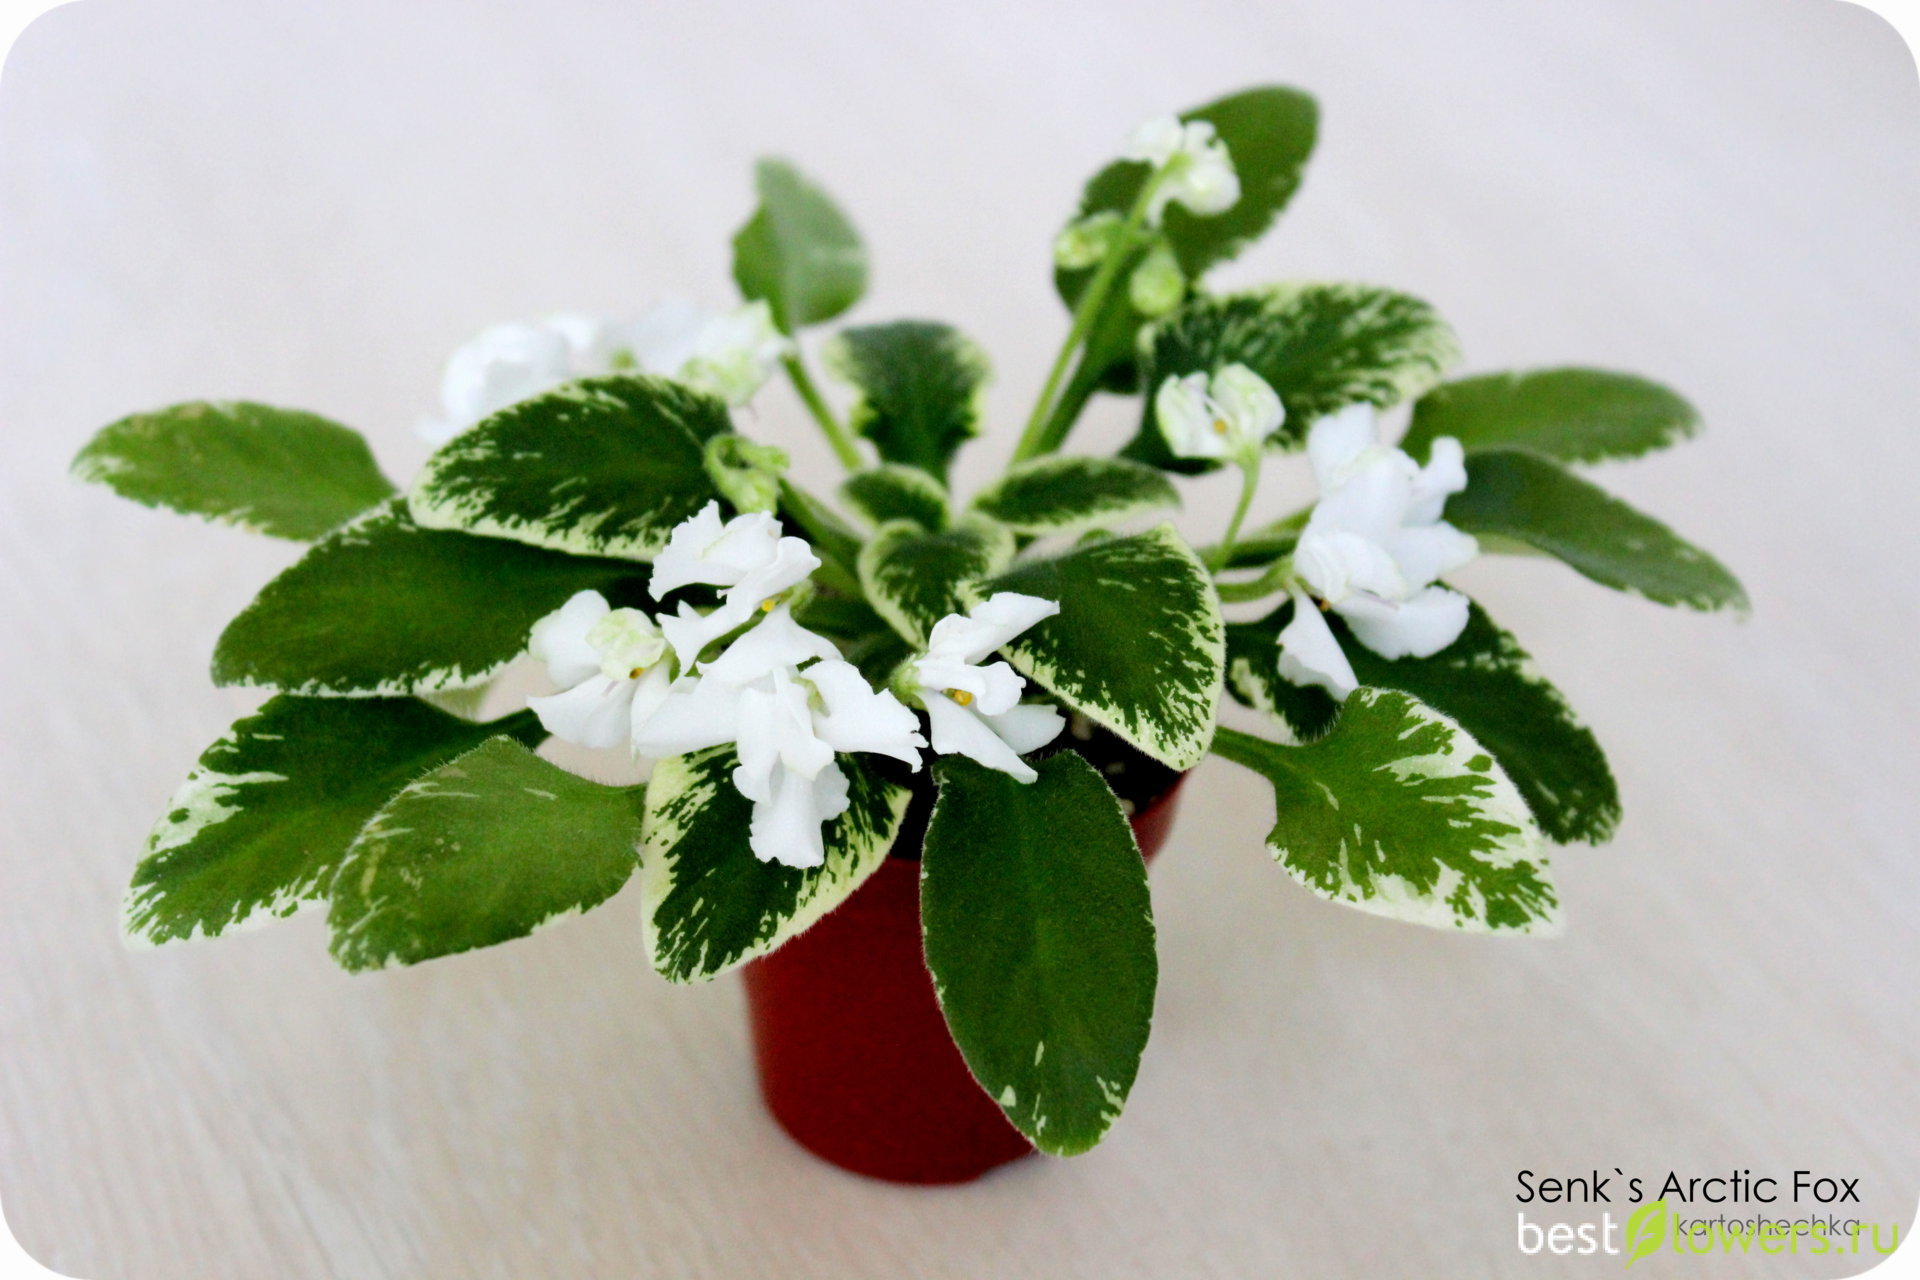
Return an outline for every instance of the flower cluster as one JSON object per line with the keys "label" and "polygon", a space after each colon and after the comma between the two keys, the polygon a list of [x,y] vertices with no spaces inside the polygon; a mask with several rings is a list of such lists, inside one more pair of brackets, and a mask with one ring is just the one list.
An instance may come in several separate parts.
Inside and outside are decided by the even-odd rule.
{"label": "flower cluster", "polygon": [[[819,866],[825,859],[822,825],[848,808],[848,781],[835,755],[861,751],[893,757],[917,772],[929,742],[915,713],[890,689],[876,690],[828,639],[802,627],[791,615],[794,599],[820,562],[804,539],[783,535],[773,515],[754,511],[723,522],[716,502],[676,527],[654,564],[648,591],[657,602],[689,585],[719,589],[719,605],[704,612],[683,599],[671,614],[612,607],[598,591],[582,591],[534,626],[529,645],[561,692],[528,700],[549,733],[596,749],[627,745],[636,756],[658,758],[732,744],[739,758],[732,782],[753,804],[749,846],[758,858],[796,867]],[[1057,603],[1001,592],[964,614],[938,621],[903,687],[927,712],[934,752],[960,754],[1029,782],[1037,775],[1019,756],[1052,741],[1064,723],[1055,707],[1019,705],[1026,683],[1005,661],[980,666],[986,656],[1058,609]]]}
{"label": "flower cluster", "polygon": [[751,399],[794,345],[775,325],[766,302],[753,301],[729,313],[710,313],[683,301],[666,301],[633,321],[607,321],[577,314],[560,314],[533,321],[491,325],[458,349],[449,360],[442,379],[442,416],[421,425],[421,434],[434,444],[442,443],[495,412],[575,378],[628,370],[668,376],[739,406]]}

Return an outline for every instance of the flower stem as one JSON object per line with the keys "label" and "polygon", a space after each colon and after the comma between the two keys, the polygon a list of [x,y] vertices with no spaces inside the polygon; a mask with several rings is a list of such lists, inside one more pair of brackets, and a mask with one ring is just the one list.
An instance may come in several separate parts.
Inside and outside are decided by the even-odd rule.
{"label": "flower stem", "polygon": [[1046,437],[1050,434],[1064,439],[1065,428],[1049,432],[1049,412],[1071,362],[1099,315],[1123,264],[1129,258],[1135,237],[1146,218],[1154,190],[1164,175],[1156,171],[1145,180],[1116,238],[1078,302],[1067,337],[1055,359],[1012,458],[1018,463],[1047,450]]}
{"label": "flower stem", "polygon": [[1216,574],[1229,563],[1237,536],[1248,512],[1258,483],[1260,467],[1257,459],[1251,462],[1241,464],[1243,480],[1239,499],[1220,543],[1214,547],[1207,563],[1210,570]]}
{"label": "flower stem", "polygon": [[783,358],[783,365],[793,386],[823,431],[840,462],[850,471],[860,470],[865,464],[846,427],[839,421],[811,378],[797,353]]}
{"label": "flower stem", "polygon": [[1222,602],[1242,602],[1256,600],[1288,589],[1295,580],[1291,556],[1286,556],[1276,561],[1257,577],[1243,581],[1215,583],[1217,593]]}

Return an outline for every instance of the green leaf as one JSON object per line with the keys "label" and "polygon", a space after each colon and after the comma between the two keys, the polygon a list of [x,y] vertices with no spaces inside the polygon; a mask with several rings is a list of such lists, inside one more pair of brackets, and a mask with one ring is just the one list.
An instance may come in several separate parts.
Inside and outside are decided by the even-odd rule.
{"label": "green leaf", "polygon": [[1197,472],[1219,464],[1173,457],[1160,433],[1154,411],[1154,392],[1168,377],[1200,372],[1211,374],[1231,363],[1243,364],[1265,379],[1281,397],[1287,417],[1269,440],[1275,448],[1299,445],[1316,419],[1359,401],[1385,407],[1425,393],[1460,356],[1454,333],[1429,305],[1408,295],[1362,284],[1288,283],[1239,294],[1196,298],[1142,334],[1144,419],[1139,433],[1122,454],[1165,469]]}
{"label": "green leaf", "polygon": [[829,341],[822,354],[828,371],[858,394],[847,418],[854,432],[871,440],[884,460],[917,467],[944,484],[954,452],[980,430],[983,394],[991,373],[986,356],[973,342],[948,325],[924,321],[903,321],[844,330]]}
{"label": "green leaf", "polygon": [[154,944],[208,937],[293,914],[302,904],[322,899],[350,844],[370,817],[402,786],[498,733],[535,745],[544,735],[532,713],[524,712],[487,724],[472,724],[410,699],[308,699],[275,696],[207,749],[149,836],[146,855],[135,871],[125,906],[126,931],[133,940]]}
{"label": "green leaf", "polygon": [[407,514],[402,500],[394,499],[316,543],[304,557],[271,581],[221,635],[212,660],[215,684],[274,688],[311,697],[417,694],[468,687],[484,682],[524,651],[532,624],[584,588],[615,594],[623,582],[638,592],[648,568],[630,561],[566,556],[502,540],[420,529]]}
{"label": "green leaf", "polygon": [[1276,823],[1266,839],[1271,852],[1293,877],[1322,898],[1393,919],[1468,932],[1552,933],[1558,930],[1558,904],[1540,837],[1522,797],[1489,753],[1455,722],[1399,691],[1361,688],[1349,697],[1328,734],[1306,745],[1279,745],[1222,727],[1214,743],[1215,752],[1264,775],[1276,788]]}
{"label": "green leaf", "polygon": [[422,527],[486,535],[576,555],[604,555],[646,560],[663,548],[673,527],[719,496],[703,462],[704,441],[730,430],[727,407],[718,399],[662,377],[619,375],[577,381],[510,406],[456,437],[428,460],[410,493],[411,514]]}
{"label": "green leaf", "polygon": [[966,610],[963,587],[1001,572],[1011,561],[1015,550],[1013,534],[1002,526],[970,517],[948,531],[931,533],[911,521],[892,521],[882,526],[861,552],[858,569],[865,594],[878,612],[911,644],[923,648],[933,624],[949,614]]}
{"label": "green leaf", "polygon": [[1694,407],[1669,389],[1635,375],[1583,368],[1560,368],[1525,372],[1491,374],[1442,384],[1419,399],[1401,448],[1422,461],[1436,437],[1455,437],[1468,452],[1501,448],[1524,449],[1566,462],[1585,463],[1632,457],[1672,445],[1695,434],[1700,423]]}
{"label": "green leaf", "polygon": [[865,293],[868,258],[857,232],[833,200],[790,165],[778,159],[762,159],[754,168],[759,207],[733,239],[733,274],[744,298],[767,301],[777,324],[786,332],[834,318],[849,309]]}
{"label": "green leaf", "polygon": [[[1519,790],[1537,822],[1552,841],[1601,843],[1611,836],[1621,815],[1617,786],[1598,741],[1554,686],[1540,675],[1527,653],[1476,604],[1459,639],[1429,658],[1384,659],[1359,642],[1336,613],[1326,617],[1362,685],[1404,691],[1457,722],[1491,752]],[[1333,724],[1340,706],[1321,688],[1295,685],[1278,674],[1278,634],[1293,618],[1290,601],[1262,620],[1227,626],[1228,686],[1242,702],[1276,716],[1297,740],[1311,740]]]}
{"label": "green leaf", "polygon": [[848,505],[873,525],[878,526],[894,520],[909,520],[934,533],[945,529],[949,519],[947,491],[942,483],[917,467],[887,462],[878,467],[854,474],[842,484],[841,493]]}
{"label": "green leaf", "polygon": [[1191,769],[1207,752],[1223,682],[1224,626],[1210,578],[1193,551],[1168,524],[1145,533],[1089,543],[1059,557],[1023,563],[968,592],[979,599],[998,591],[1014,591],[1058,602],[1062,612],[1029,629],[1004,649],[1013,665],[1073,707],[1172,769]]}
{"label": "green leaf", "polygon": [[1094,768],[1075,752],[1061,751],[1034,762],[1040,778],[1028,785],[960,758],[944,757],[935,768],[940,787],[922,855],[921,904],[926,957],[949,1028],[976,1080],[1038,1148],[1053,1155],[1078,1155],[1098,1143],[1123,1108],[1149,1034],[1157,975],[1155,932],[1144,864],[1117,800]]}
{"label": "green leaf", "polygon": [[1018,532],[1031,535],[1072,534],[1111,526],[1152,511],[1178,507],[1181,502],[1170,480],[1150,466],[1121,459],[1055,455],[1017,465],[975,498],[973,507]]}
{"label": "green leaf", "polygon": [[857,757],[843,754],[836,759],[849,781],[849,810],[824,825],[825,862],[818,868],[800,869],[757,859],[748,845],[752,805],[732,783],[737,757],[730,745],[657,762],[647,789],[641,886],[645,946],[656,970],[672,982],[701,982],[776,948],[848,898],[887,858],[909,801],[909,789],[884,779]]}
{"label": "green leaf", "polygon": [[334,882],[329,919],[332,956],[349,972],[406,965],[517,939],[598,905],[618,891],[636,868],[642,788],[606,787],[561,770],[508,738],[494,738],[404,788],[376,814],[354,842]]}
{"label": "green leaf", "polygon": [[1467,458],[1467,488],[1447,501],[1445,519],[1466,532],[1515,540],[1558,558],[1591,580],[1660,603],[1706,611],[1727,608],[1746,613],[1749,605],[1743,588],[1728,570],[1707,553],[1682,540],[1667,527],[1547,459],[1518,450],[1488,450]]}
{"label": "green leaf", "polygon": [[151,507],[162,507],[278,537],[300,540],[314,539],[385,499],[395,488],[381,473],[361,435],[314,414],[247,402],[191,402],[125,418],[102,429],[77,455],[71,468],[77,479],[105,484],[121,496]]}

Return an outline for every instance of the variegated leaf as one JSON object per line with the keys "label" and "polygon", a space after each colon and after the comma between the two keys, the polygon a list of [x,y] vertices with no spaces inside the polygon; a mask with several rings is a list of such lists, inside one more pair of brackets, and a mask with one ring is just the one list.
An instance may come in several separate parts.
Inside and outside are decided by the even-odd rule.
{"label": "variegated leaf", "polygon": [[932,626],[943,617],[966,609],[963,587],[995,575],[1010,564],[1016,547],[1012,533],[1003,526],[972,516],[945,532],[931,533],[911,521],[894,521],[882,526],[859,554],[859,571],[863,588],[873,607],[912,645],[924,647]]}
{"label": "variegated leaf", "polygon": [[1155,932],[1144,865],[1120,804],[1092,765],[1070,750],[1036,760],[1038,780],[1028,785],[959,757],[944,757],[936,767],[940,787],[922,855],[921,904],[926,957],[949,1028],[976,1080],[1039,1149],[1055,1155],[1077,1155],[1098,1143],[1125,1105],[1150,1028],[1157,974]]}
{"label": "variegated leaf", "polygon": [[524,651],[532,624],[581,589],[638,592],[648,568],[632,561],[568,556],[496,539],[421,529],[409,517],[403,500],[395,499],[316,543],[304,557],[271,581],[221,635],[212,660],[215,684],[274,688],[307,696],[394,696],[464,688],[482,683]]}
{"label": "variegated leaf", "polygon": [[990,366],[982,349],[949,325],[922,321],[901,321],[847,329],[835,335],[822,352],[828,371],[853,388],[858,396],[847,417],[852,430],[872,441],[883,460],[918,467],[944,484],[956,449],[980,431],[983,395],[990,376]]}
{"label": "variegated leaf", "polygon": [[545,736],[531,713],[524,712],[483,725],[456,718],[411,699],[313,699],[278,696],[236,724],[205,752],[154,828],[126,899],[125,924],[130,940],[155,944],[206,937],[291,915],[303,904],[323,899],[346,850],[367,821],[400,787],[495,735],[507,735],[532,745]]}
{"label": "variegated leaf", "polygon": [[1214,751],[1265,776],[1276,789],[1276,821],[1266,840],[1275,857],[1295,879],[1322,898],[1396,920],[1475,933],[1552,934],[1559,929],[1559,907],[1541,836],[1519,792],[1487,750],[1456,722],[1402,692],[1363,688],[1349,696],[1329,733],[1307,745],[1280,745],[1222,727],[1213,744]]}
{"label": "variegated leaf", "polygon": [[557,768],[508,738],[494,738],[405,787],[372,818],[352,845],[333,882],[329,920],[332,956],[350,972],[406,965],[516,939],[596,906],[618,891],[637,867],[642,789],[603,786]]}
{"label": "variegated leaf", "polygon": [[1097,528],[1106,528],[1151,512],[1179,507],[1180,499],[1171,482],[1157,469],[1124,459],[1049,455],[1016,466],[974,499],[973,507],[1017,532],[1032,535],[1069,535]]}
{"label": "variegated leaf", "polygon": [[748,845],[752,805],[732,783],[737,758],[731,746],[658,761],[647,788],[641,887],[645,946],[656,970],[672,982],[702,982],[780,946],[847,898],[887,859],[909,801],[909,789],[884,779],[860,757],[841,755],[837,761],[849,782],[849,809],[824,825],[825,863],[818,868],[800,869],[757,859]]}
{"label": "variegated leaf", "polygon": [[894,520],[909,520],[930,531],[937,532],[945,529],[949,519],[947,490],[943,484],[918,467],[891,463],[853,474],[841,485],[841,493],[847,504],[872,525],[878,526]]}
{"label": "variegated leaf", "polygon": [[412,487],[409,500],[413,517],[422,527],[487,535],[572,554],[648,559],[663,548],[673,527],[719,496],[703,462],[705,441],[731,429],[727,408],[721,400],[662,377],[617,375],[576,381],[510,406],[456,437],[430,458]]}
{"label": "variegated leaf", "polygon": [[1454,437],[1470,452],[1506,447],[1525,450],[1567,462],[1590,463],[1636,456],[1680,442],[1696,433],[1700,421],[1694,408],[1672,390],[1635,375],[1585,368],[1556,368],[1517,373],[1496,373],[1441,384],[1416,403],[1412,421],[1400,447],[1417,459],[1424,460],[1434,438]]}
{"label": "variegated leaf", "polygon": [[163,507],[272,536],[301,540],[316,538],[381,502],[395,490],[378,468],[362,436],[315,414],[247,402],[192,402],[127,417],[102,429],[75,459],[71,470],[78,479],[104,484],[122,496],[148,506]]}
{"label": "variegated leaf", "polygon": [[1229,364],[1242,363],[1266,380],[1282,398],[1287,417],[1269,441],[1276,447],[1296,446],[1316,419],[1357,401],[1387,406],[1416,397],[1433,386],[1460,355],[1454,333],[1428,304],[1408,295],[1372,286],[1336,283],[1287,283],[1238,294],[1198,297],[1142,333],[1144,416],[1140,431],[1123,455],[1166,469],[1196,472],[1217,464],[1173,457],[1160,433],[1154,413],[1154,392],[1168,377],[1216,371]]}
{"label": "variegated leaf", "polygon": [[1074,708],[1173,769],[1190,769],[1204,756],[1213,734],[1224,669],[1224,625],[1210,577],[1192,550],[1168,524],[1142,534],[1093,542],[1060,556],[1024,563],[967,591],[976,600],[998,591],[1018,592],[1058,602],[1062,609],[1012,641],[1004,651],[1014,666]]}

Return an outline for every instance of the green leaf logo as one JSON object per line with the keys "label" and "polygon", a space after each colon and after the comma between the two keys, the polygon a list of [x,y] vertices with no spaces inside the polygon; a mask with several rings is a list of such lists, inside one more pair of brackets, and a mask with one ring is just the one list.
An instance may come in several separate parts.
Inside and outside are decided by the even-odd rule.
{"label": "green leaf logo", "polygon": [[1627,1219],[1626,1230],[1627,1261],[1625,1265],[1630,1268],[1634,1261],[1656,1252],[1666,1240],[1669,1227],[1669,1215],[1665,1200],[1660,1199],[1640,1207]]}

